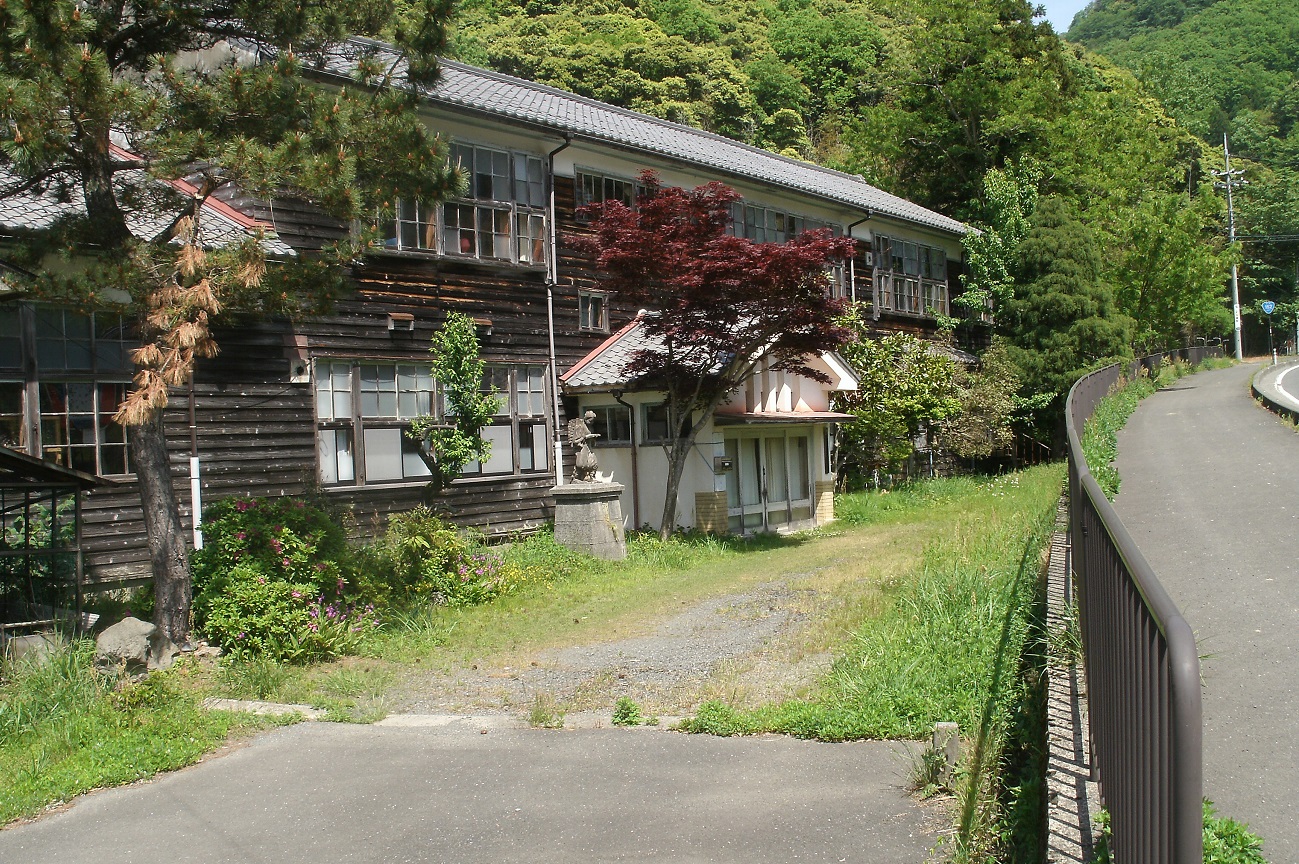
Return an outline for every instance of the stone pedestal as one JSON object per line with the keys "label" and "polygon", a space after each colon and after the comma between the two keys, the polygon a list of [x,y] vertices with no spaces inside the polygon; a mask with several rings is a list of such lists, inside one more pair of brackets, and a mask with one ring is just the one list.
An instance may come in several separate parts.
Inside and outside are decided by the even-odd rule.
{"label": "stone pedestal", "polygon": [[622,560],[627,556],[620,502],[620,497],[624,487],[621,483],[575,482],[551,488],[556,504],[554,533],[556,541],[568,548],[588,553],[596,557],[609,560]]}

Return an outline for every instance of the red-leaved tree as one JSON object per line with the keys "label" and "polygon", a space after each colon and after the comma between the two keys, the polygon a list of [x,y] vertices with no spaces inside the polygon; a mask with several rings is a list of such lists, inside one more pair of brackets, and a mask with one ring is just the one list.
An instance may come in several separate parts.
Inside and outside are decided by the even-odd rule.
{"label": "red-leaved tree", "polygon": [[653,171],[640,174],[641,192],[634,208],[613,200],[582,208],[593,220],[591,234],[567,238],[575,247],[593,254],[601,283],[614,301],[650,310],[642,322],[646,343],[622,370],[644,388],[664,391],[669,432],[665,446],[669,467],[660,536],[667,538],[675,523],[677,496],[690,448],[719,405],[758,371],[764,358],[770,369],[790,371],[822,382],[829,379],[806,364],[809,358],[843,345],[852,334],[837,322],[845,304],[828,296],[830,266],[853,255],[854,241],[826,230],[808,231],[783,244],[757,243],[728,233],[732,204],[740,199],[739,193],[716,181],[688,190],[663,186]]}

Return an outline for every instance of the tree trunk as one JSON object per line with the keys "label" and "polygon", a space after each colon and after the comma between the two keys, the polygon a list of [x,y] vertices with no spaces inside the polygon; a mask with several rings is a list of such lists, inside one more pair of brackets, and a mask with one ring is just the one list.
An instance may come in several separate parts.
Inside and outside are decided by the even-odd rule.
{"label": "tree trunk", "polygon": [[660,540],[665,541],[669,539],[676,524],[677,499],[680,485],[693,442],[692,438],[674,440],[672,448],[668,452],[668,472],[665,503],[659,533]]}
{"label": "tree trunk", "polygon": [[171,477],[162,414],[159,410],[150,421],[130,429],[131,458],[137,475],[154,581],[155,601],[154,624],[177,645],[185,642],[189,634],[192,587],[183,527],[180,519],[178,502]]}

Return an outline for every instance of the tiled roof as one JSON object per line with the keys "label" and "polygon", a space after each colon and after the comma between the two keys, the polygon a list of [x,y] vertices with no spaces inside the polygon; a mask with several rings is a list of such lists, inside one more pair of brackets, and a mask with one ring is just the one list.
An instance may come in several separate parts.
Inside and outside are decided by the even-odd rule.
{"label": "tiled roof", "polygon": [[614,334],[560,377],[560,381],[567,387],[576,389],[598,387],[615,387],[629,383],[629,377],[624,371],[627,365],[639,352],[657,345],[657,341],[646,337],[638,317]]}
{"label": "tiled roof", "polygon": [[[959,235],[969,230],[963,223],[871,186],[861,178],[785,157],[713,134],[569,93],[562,90],[449,60],[441,60],[441,78],[430,88],[423,88],[420,94],[430,102],[466,109],[640,151],[825,198],[864,211],[870,211]],[[354,57],[365,51],[394,56],[392,47],[370,40],[354,39],[349,50],[340,50],[323,61],[323,72],[349,78]]]}
{"label": "tiled roof", "polygon": [[[151,200],[127,214],[127,226],[133,235],[144,240],[156,240],[168,229],[186,202],[184,196],[194,190],[182,181],[166,185],[141,170],[125,170],[115,174],[115,182],[121,190],[133,186]],[[59,189],[51,185],[42,189],[0,199],[0,228],[19,231],[38,231],[51,227],[59,217],[84,212],[83,194],[77,185]],[[261,245],[269,256],[288,257],[296,254],[293,249],[277,238],[271,228],[249,219],[223,203],[210,199],[204,205],[200,222],[203,244],[208,247],[216,248],[231,244],[250,234],[261,233]],[[18,181],[17,176],[4,166],[0,166],[0,188]]]}

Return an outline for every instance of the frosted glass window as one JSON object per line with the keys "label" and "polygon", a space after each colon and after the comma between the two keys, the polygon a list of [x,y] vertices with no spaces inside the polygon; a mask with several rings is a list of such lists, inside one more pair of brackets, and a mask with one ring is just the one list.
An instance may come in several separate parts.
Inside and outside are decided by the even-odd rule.
{"label": "frosted glass window", "polygon": [[367,482],[377,482],[398,480],[403,478],[402,433],[400,429],[390,428],[366,429],[364,433],[365,455],[365,474]]}
{"label": "frosted glass window", "polygon": [[795,500],[810,499],[809,476],[810,443],[808,437],[800,436],[790,438],[790,460],[789,473],[791,497]]}

